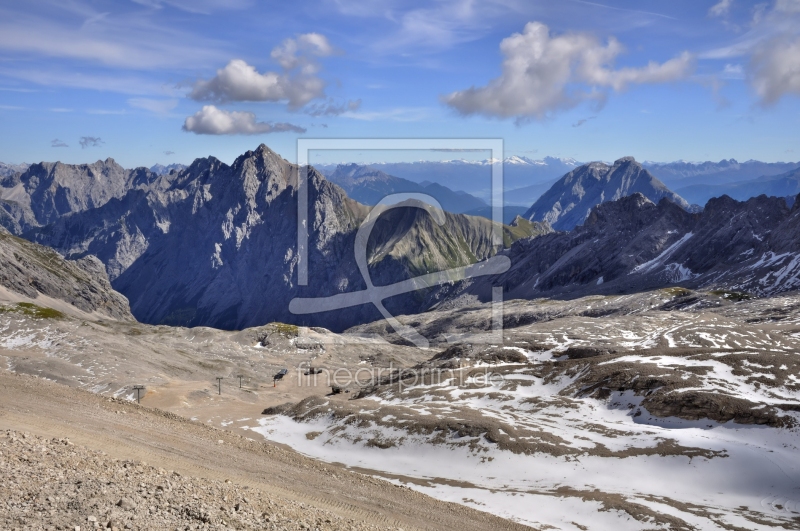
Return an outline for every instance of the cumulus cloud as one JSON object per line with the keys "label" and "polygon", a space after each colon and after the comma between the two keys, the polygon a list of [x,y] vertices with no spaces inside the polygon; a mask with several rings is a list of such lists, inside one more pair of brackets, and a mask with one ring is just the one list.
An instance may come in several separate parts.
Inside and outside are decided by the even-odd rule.
{"label": "cumulus cloud", "polygon": [[335,50],[324,35],[317,33],[309,33],[300,35],[295,39],[290,38],[283,41],[282,44],[274,48],[271,53],[271,57],[277,61],[285,69],[289,70],[301,67],[309,69],[313,72],[318,71],[318,65],[309,57],[326,57],[334,54]]}
{"label": "cumulus cloud", "polygon": [[83,149],[90,147],[98,147],[104,144],[104,141],[99,137],[84,136],[80,138],[79,143]]}
{"label": "cumulus cloud", "polygon": [[309,105],[306,109],[306,113],[312,116],[337,116],[347,112],[357,111],[361,105],[361,99],[356,100],[350,100],[346,102],[338,103],[338,104],[330,100],[328,102],[324,103]]}
{"label": "cumulus cloud", "polygon": [[800,37],[791,37],[784,35],[765,42],[758,46],[751,57],[748,72],[750,83],[764,105],[772,105],[788,94],[800,95]]}
{"label": "cumulus cloud", "polygon": [[258,72],[255,67],[240,59],[231,60],[224,68],[218,70],[215,77],[208,80],[198,80],[189,95],[193,100],[221,103],[240,101],[286,101],[290,109],[297,109],[317,98],[324,97],[325,82],[317,75],[321,67],[316,58],[329,56],[335,53],[334,49],[323,35],[315,33],[301,35],[294,39],[286,39],[283,43],[272,50],[271,55],[282,67],[282,72]]}
{"label": "cumulus cloud", "polygon": [[623,51],[623,46],[615,39],[611,37],[605,45],[590,34],[576,33],[551,36],[548,26],[538,22],[529,22],[522,33],[515,33],[501,42],[500,49],[504,56],[501,75],[482,87],[473,87],[444,96],[443,102],[465,115],[478,114],[503,118],[515,117],[519,119],[543,118],[557,110],[571,108],[586,100],[601,100],[608,90],[621,91],[631,84],[660,83],[681,80],[693,71],[694,57],[687,52],[664,63],[651,62],[642,68],[613,68],[614,61]]}
{"label": "cumulus cloud", "polygon": [[65,142],[59,139],[53,139],[51,142],[51,147],[70,147]]}
{"label": "cumulus cloud", "polygon": [[733,3],[733,0],[720,0],[717,4],[713,5],[709,10],[708,15],[714,17],[723,17],[728,14]]}
{"label": "cumulus cloud", "polygon": [[200,134],[217,135],[228,135],[241,134],[248,135],[281,132],[293,132],[304,133],[307,129],[288,123],[279,123],[257,122],[255,113],[240,111],[228,111],[220,109],[212,105],[207,105],[192,116],[187,117],[183,126],[184,131]]}

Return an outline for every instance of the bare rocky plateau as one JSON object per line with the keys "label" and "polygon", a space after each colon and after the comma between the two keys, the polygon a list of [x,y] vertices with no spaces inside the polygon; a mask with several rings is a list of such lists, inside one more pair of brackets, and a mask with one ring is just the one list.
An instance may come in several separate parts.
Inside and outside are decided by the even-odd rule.
{"label": "bare rocky plateau", "polygon": [[[277,529],[320,528],[495,529],[526,525],[533,528],[708,529],[794,529],[800,519],[800,471],[795,460],[800,406],[800,297],[792,294],[756,299],[742,293],[671,288],[630,295],[593,296],[567,301],[545,299],[505,301],[502,336],[487,336],[492,320],[492,307],[480,304],[398,318],[432,340],[429,350],[407,346],[381,321],[339,333],[276,323],[240,331],[146,325],[93,313],[46,311],[42,299],[7,300],[0,311],[0,429],[12,430],[4,441],[5,488],[30,494],[8,496],[10,527],[86,526],[90,515],[100,524],[147,529],[148,518],[167,528],[256,528],[274,524]],[[50,469],[71,498],[48,493]],[[206,488],[182,491],[183,480],[170,480],[170,469]],[[530,468],[527,483],[518,485],[503,476]],[[119,510],[124,490],[135,503],[136,511]],[[508,507],[491,502],[497,495],[521,500]],[[40,464],[29,459],[42,449],[53,458]],[[670,481],[652,482],[666,470],[675,475]],[[146,386],[139,407],[133,385]],[[721,470],[720,484],[702,484]],[[273,375],[285,367],[287,376],[273,384]],[[700,494],[719,489],[721,496],[700,499]],[[728,491],[740,479],[748,487]],[[445,504],[421,493],[462,504]],[[76,449],[57,441],[69,437]],[[447,455],[462,456],[445,466]]]}

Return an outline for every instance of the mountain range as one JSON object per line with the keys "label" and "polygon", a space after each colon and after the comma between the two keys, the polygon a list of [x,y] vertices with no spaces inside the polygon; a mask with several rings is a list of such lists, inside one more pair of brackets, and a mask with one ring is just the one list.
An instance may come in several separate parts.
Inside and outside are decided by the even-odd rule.
{"label": "mountain range", "polygon": [[616,161],[613,165],[597,162],[584,165],[568,173],[559,180],[533,204],[522,216],[532,221],[545,221],[558,230],[570,230],[585,221],[595,206],[606,201],[613,201],[639,192],[652,201],[659,202],[662,198],[666,198],[687,210],[690,206],[685,200],[670,190],[631,157],[626,157]]}
{"label": "mountain range", "polygon": [[668,186],[678,191],[684,187],[696,184],[702,184],[717,185],[750,180],[762,177],[779,175],[800,168],[800,162],[785,162],[768,163],[752,160],[738,162],[735,158],[716,162],[695,162],[679,161],[667,163],[651,162],[644,162],[643,166]]}
{"label": "mountain range", "polygon": [[[492,167],[501,161],[492,159],[478,160],[455,159],[446,161],[390,162],[369,163],[368,166],[393,176],[417,183],[434,182],[454,190],[462,190],[487,202],[490,198]],[[503,159],[504,190],[510,190],[553,181],[581,164],[573,159],[549,157],[539,160],[534,160],[524,157],[513,156]],[[324,176],[329,176],[335,172],[338,164],[314,165]],[[519,199],[507,194],[506,198],[507,204],[520,205]]]}
{"label": "mountain range", "polygon": [[663,198],[656,205],[639,192],[615,201],[603,203],[592,209],[584,224],[569,232],[557,232],[515,242],[504,254],[510,258],[512,265],[509,271],[490,281],[481,279],[455,290],[449,295],[448,305],[461,296],[472,302],[475,296],[491,301],[491,286],[502,285],[507,298],[571,298],[594,294],[620,294],[674,286],[734,291],[733,296],[768,295],[800,289],[800,203],[789,208],[784,198],[761,196],[740,202],[726,196],[710,200],[700,213],[689,212],[668,198]]}
{"label": "mountain range", "polygon": [[454,190],[433,182],[426,182],[418,183],[390,175],[382,171],[367,166],[355,164],[337,166],[336,170],[327,176],[328,180],[338,185],[346,192],[348,196],[363,204],[372,206],[376,204],[387,195],[399,193],[418,193],[430,195],[438,200],[444,210],[454,213],[464,213],[469,211],[483,208],[488,206],[484,201],[464,192]]}
{"label": "mountain range", "polygon": [[[35,166],[17,177],[15,189],[21,203],[31,206],[36,223],[22,232],[27,239],[52,247],[71,259],[95,254],[105,265],[113,286],[129,299],[132,312],[142,322],[193,326],[204,325],[233,329],[274,321],[316,324],[337,330],[381,316],[369,304],[346,312],[297,316],[288,312],[288,302],[296,296],[317,297],[366,288],[358,272],[353,251],[356,231],[370,209],[347,196],[346,192],[311,169],[309,180],[309,286],[297,286],[297,168],[263,145],[238,157],[230,167],[213,157],[197,159],[187,169],[158,176],[144,168],[125,172],[110,160],[94,165],[52,169],[39,181],[51,195],[71,197],[81,190],[86,199],[67,201],[60,211],[56,201],[38,203],[29,198],[42,195],[33,176],[45,171]],[[387,284],[432,271],[467,265],[498,252],[492,241],[492,223],[486,219],[447,213],[444,225],[438,225],[419,209],[398,208],[380,217],[368,245],[370,274],[375,285]],[[392,298],[386,306],[396,313],[415,313],[429,307],[436,290]],[[547,225],[527,223],[503,228],[506,242],[551,230]],[[103,171],[108,175],[104,187],[90,177]],[[68,173],[76,183],[71,187],[64,182]]]}
{"label": "mountain range", "polygon": [[685,187],[678,190],[687,200],[696,203],[703,203],[713,197],[719,197],[727,195],[735,199],[742,200],[762,195],[785,197],[793,201],[795,196],[800,192],[800,167],[783,174],[773,176],[769,175],[745,181],[740,181],[722,184],[696,184]]}
{"label": "mountain range", "polygon": [[[292,297],[320,297],[365,289],[352,253],[357,231],[373,204],[387,193],[420,191],[437,197],[448,212],[442,226],[420,209],[397,208],[380,217],[368,243],[368,269],[374,285],[385,285],[427,273],[466,265],[491,257],[499,251],[492,243],[492,221],[464,213],[488,208],[476,198],[440,185],[398,178],[378,169],[356,165],[339,165],[327,179],[313,168],[309,169],[309,286],[297,286],[297,168],[262,144],[228,165],[212,157],[197,159],[188,167],[158,174],[144,167],[126,171],[112,159],[86,164],[38,163],[0,179],[0,224],[12,233],[50,248],[90,270],[102,263],[112,287],[128,298],[133,315],[142,322],[235,329],[277,321],[323,326],[338,330],[381,317],[370,304],[346,311],[298,316],[287,311]],[[727,196],[708,201],[704,209],[693,208],[630,156],[610,164],[592,163],[575,168],[562,177],[520,217],[501,229],[512,269],[495,279],[477,279],[406,294],[385,301],[392,314],[413,314],[436,307],[489,296],[493,283],[500,282],[510,297],[574,297],[595,293],[616,293],[676,285],[739,290],[761,295],[797,288],[797,226],[800,214],[792,198],[761,196],[742,202]],[[797,173],[758,182],[782,182],[781,195],[796,181]]]}
{"label": "mountain range", "polygon": [[186,168],[187,166],[183,164],[178,163],[174,163],[168,165],[156,164],[150,167],[150,171],[157,175],[163,175],[168,174],[172,171],[180,171]]}

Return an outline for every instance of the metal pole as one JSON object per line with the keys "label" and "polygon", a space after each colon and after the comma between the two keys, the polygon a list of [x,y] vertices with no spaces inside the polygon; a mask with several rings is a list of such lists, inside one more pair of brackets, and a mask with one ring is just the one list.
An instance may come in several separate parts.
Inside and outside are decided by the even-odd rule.
{"label": "metal pole", "polygon": [[221,395],[221,380],[224,378],[222,377],[217,377],[218,385],[218,394]]}
{"label": "metal pole", "polygon": [[243,375],[238,375],[240,386],[240,390],[242,387],[242,381]]}
{"label": "metal pole", "polygon": [[137,404],[140,404],[140,391],[146,388],[142,385],[134,385],[134,387],[132,387],[136,390],[137,394]]}

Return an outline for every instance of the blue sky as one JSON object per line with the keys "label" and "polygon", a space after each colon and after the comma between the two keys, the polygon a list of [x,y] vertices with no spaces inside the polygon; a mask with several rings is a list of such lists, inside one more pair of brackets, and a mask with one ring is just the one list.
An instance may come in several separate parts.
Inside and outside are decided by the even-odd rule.
{"label": "blue sky", "polygon": [[749,2],[743,0],[495,1],[440,0],[431,2],[326,0],[288,3],[251,0],[29,0],[22,2],[3,0],[0,4],[0,161],[12,163],[60,160],[74,164],[111,156],[126,167],[188,161],[211,154],[227,162],[263,142],[293,161],[297,137],[457,137],[504,138],[506,155],[571,157],[581,160],[612,160],[629,154],[640,160],[800,160],[800,0]]}

